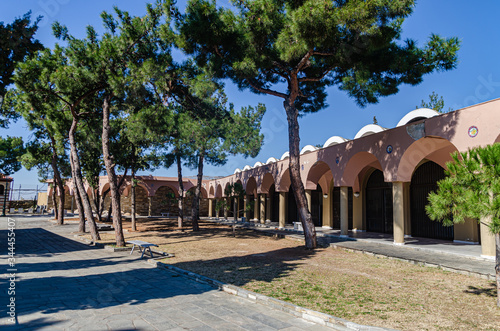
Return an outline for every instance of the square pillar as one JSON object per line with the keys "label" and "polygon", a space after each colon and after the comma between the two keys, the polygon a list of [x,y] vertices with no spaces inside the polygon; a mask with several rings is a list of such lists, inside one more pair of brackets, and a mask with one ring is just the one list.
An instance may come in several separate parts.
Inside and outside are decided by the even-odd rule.
{"label": "square pillar", "polygon": [[364,210],[364,205],[363,201],[364,197],[362,190],[358,191],[360,192],[353,192],[353,231],[363,232],[365,229],[363,220]]}
{"label": "square pillar", "polygon": [[341,187],[340,188],[340,209],[341,231],[341,237],[347,237],[348,235],[348,188],[347,186],[343,186]]}
{"label": "square pillar", "polygon": [[265,204],[265,194],[260,194],[260,223],[264,224],[265,222],[266,211]]}
{"label": "square pillar", "polygon": [[479,244],[479,229],[478,222],[472,219],[466,218],[463,223],[454,224],[454,242],[461,243],[475,244]]}
{"label": "square pillar", "polygon": [[213,210],[212,205],[213,199],[210,199],[209,197],[208,202],[208,217],[211,218],[212,218],[213,214],[212,216]]}
{"label": "square pillar", "polygon": [[405,214],[404,191],[404,182],[392,182],[393,202],[393,227],[394,245],[404,245]]}
{"label": "square pillar", "polygon": [[267,194],[266,201],[266,222],[271,222],[271,208],[272,204],[271,195],[269,194]]}
{"label": "square pillar", "polygon": [[286,217],[286,211],[285,213],[286,207],[286,192],[279,192],[279,228],[283,228],[285,227]]}
{"label": "square pillar", "polygon": [[332,229],[333,227],[333,204],[332,206],[333,197],[332,186],[331,186],[325,198],[325,195],[322,196],[323,205],[322,220],[322,226],[323,228]]}
{"label": "square pillar", "polygon": [[311,190],[305,190],[307,202],[308,211],[311,212],[312,205]]}
{"label": "square pillar", "polygon": [[486,218],[482,218],[480,224],[480,229],[481,245],[482,251],[481,256],[483,257],[490,258],[494,259],[496,255],[495,237],[489,230],[488,224],[491,222],[491,216]]}

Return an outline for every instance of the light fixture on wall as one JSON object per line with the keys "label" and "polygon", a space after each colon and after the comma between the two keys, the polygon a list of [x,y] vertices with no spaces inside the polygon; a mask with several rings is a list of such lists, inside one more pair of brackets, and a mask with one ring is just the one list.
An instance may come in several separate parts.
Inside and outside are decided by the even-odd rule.
{"label": "light fixture on wall", "polygon": [[323,196],[324,199],[327,199],[328,198],[328,194],[325,193]]}
{"label": "light fixture on wall", "polygon": [[360,192],[355,192],[353,193],[354,197],[358,198],[360,196]]}

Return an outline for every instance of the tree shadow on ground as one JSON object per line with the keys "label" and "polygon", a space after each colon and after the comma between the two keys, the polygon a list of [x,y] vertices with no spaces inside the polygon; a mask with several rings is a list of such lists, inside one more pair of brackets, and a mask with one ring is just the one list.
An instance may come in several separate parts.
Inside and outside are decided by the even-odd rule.
{"label": "tree shadow on ground", "polygon": [[482,287],[468,286],[468,289],[463,291],[464,293],[478,295],[484,295],[488,297],[497,297],[497,291],[496,284],[495,282],[491,282],[488,287]]}
{"label": "tree shadow on ground", "polygon": [[206,260],[202,260],[174,263],[176,267],[187,270],[224,282],[239,286],[243,286],[254,281],[270,282],[276,279],[284,277],[294,270],[304,261],[314,256],[317,252],[306,250],[302,245],[294,247],[275,250],[262,253],[228,257]]}

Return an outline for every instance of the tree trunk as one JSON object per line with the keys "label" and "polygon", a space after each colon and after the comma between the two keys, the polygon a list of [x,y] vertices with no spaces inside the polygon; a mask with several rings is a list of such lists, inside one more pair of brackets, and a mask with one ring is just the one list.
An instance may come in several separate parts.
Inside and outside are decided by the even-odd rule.
{"label": "tree trunk", "polygon": [[99,203],[100,205],[99,214],[100,212],[99,219],[103,220],[102,219],[102,214],[105,208],[104,203],[105,205],[105,198],[109,192],[109,189],[105,190],[107,191],[102,192],[104,193],[100,196],[100,200]]}
{"label": "tree trunk", "polygon": [[54,212],[54,219],[58,219],[58,206],[56,198],[57,192],[57,187],[58,186],[54,185],[52,195],[51,197],[52,201],[54,208],[53,206]]}
{"label": "tree trunk", "polygon": [[79,158],[77,151],[75,136],[75,132],[77,127],[78,121],[74,116],[72,123],[69,133],[70,151],[70,160],[73,176],[82,202],[84,213],[88,222],[89,227],[92,238],[95,241],[100,240],[100,236],[94,219],[92,209],[90,203],[89,198],[84,187],[81,170]]}
{"label": "tree trunk", "polygon": [[117,247],[125,247],[125,242],[122,227],[121,216],[120,199],[118,183],[112,158],[109,148],[110,140],[110,133],[111,129],[110,124],[110,111],[112,95],[108,95],[104,97],[103,108],[103,118],[102,139],[103,157],[106,168],[110,189],[112,210],[113,224],[115,231],[116,243]]}
{"label": "tree trunk", "polygon": [[238,204],[237,197],[233,197],[233,205],[234,203],[233,210],[233,219],[236,223],[238,220]]}
{"label": "tree trunk", "polygon": [[193,231],[199,231],[199,208],[201,191],[203,175],[203,169],[204,155],[202,151],[199,156],[198,168],[197,181],[197,185],[195,191],[195,193],[193,198],[192,211],[192,215]]}
{"label": "tree trunk", "polygon": [[85,220],[85,213],[83,207],[83,206],[80,195],[77,189],[76,188],[76,183],[74,192],[75,200],[77,205],[77,209],[79,214],[79,232],[81,233],[85,233],[86,229]]}
{"label": "tree trunk", "polygon": [[289,99],[284,101],[284,105],[287,116],[289,136],[289,167],[291,183],[291,188],[295,197],[299,214],[304,231],[305,243],[307,249],[315,249],[317,246],[316,234],[314,225],[312,221],[312,217],[308,207],[305,191],[300,174],[300,140],[299,133],[298,112],[293,103]]}
{"label": "tree trunk", "polygon": [[135,186],[136,188],[135,177],[135,170],[136,169],[132,168],[131,175],[131,179],[132,183],[131,188],[131,227],[132,231],[137,231],[136,224],[136,193]]}
{"label": "tree trunk", "polygon": [[496,264],[495,268],[496,274],[497,296],[497,306],[500,307],[500,233],[496,233],[495,235],[496,251]]}
{"label": "tree trunk", "polygon": [[57,217],[57,225],[64,225],[64,215],[65,193],[63,183],[57,164],[57,159],[56,144],[55,140],[51,134],[49,135],[51,142],[52,155],[51,158],[51,165],[54,175],[54,179],[56,183],[58,188],[61,193],[59,197],[59,211]]}
{"label": "tree trunk", "polygon": [[183,227],[183,207],[184,191],[182,175],[182,167],[180,154],[178,150],[176,149],[175,154],[176,152],[176,159],[178,174],[178,181],[179,185],[178,192],[179,197],[178,200],[178,227],[181,228]]}

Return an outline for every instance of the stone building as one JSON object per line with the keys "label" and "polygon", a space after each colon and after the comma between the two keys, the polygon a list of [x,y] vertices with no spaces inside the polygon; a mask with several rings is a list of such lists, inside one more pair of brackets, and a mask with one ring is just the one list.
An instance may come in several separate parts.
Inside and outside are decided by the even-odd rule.
{"label": "stone building", "polygon": [[[354,232],[367,232],[382,233],[392,236],[395,245],[403,245],[407,237],[422,237],[466,244],[481,244],[483,256],[495,256],[495,241],[485,225],[474,220],[448,227],[430,220],[425,213],[428,193],[435,189],[437,181],[444,177],[444,171],[452,153],[465,151],[470,148],[500,142],[500,98],[441,115],[432,109],[417,109],[410,112],[400,120],[396,127],[388,129],[375,124],[369,124],[360,129],[352,140],[333,135],[321,148],[308,145],[302,149],[300,162],[301,176],[315,226],[341,230],[339,235],[346,236]],[[233,199],[225,196],[225,188],[230,184],[241,183],[247,195],[237,201],[238,216],[261,222],[272,221],[283,227],[299,220],[295,200],[290,190],[290,179],[288,167],[288,151],[279,158],[270,157],[265,163],[257,162],[252,167],[248,165],[223,178],[203,181],[202,193],[204,210],[202,214],[212,217],[216,215],[216,202],[224,200],[231,204]],[[138,213],[142,215],[156,215],[171,211],[171,196],[177,197],[177,178],[147,176],[139,178]],[[130,212],[130,181],[121,189],[124,212]],[[193,189],[195,180],[185,179],[185,191]],[[98,191],[102,192],[108,187],[104,178]],[[72,189],[68,188],[68,194],[72,194]]]}

